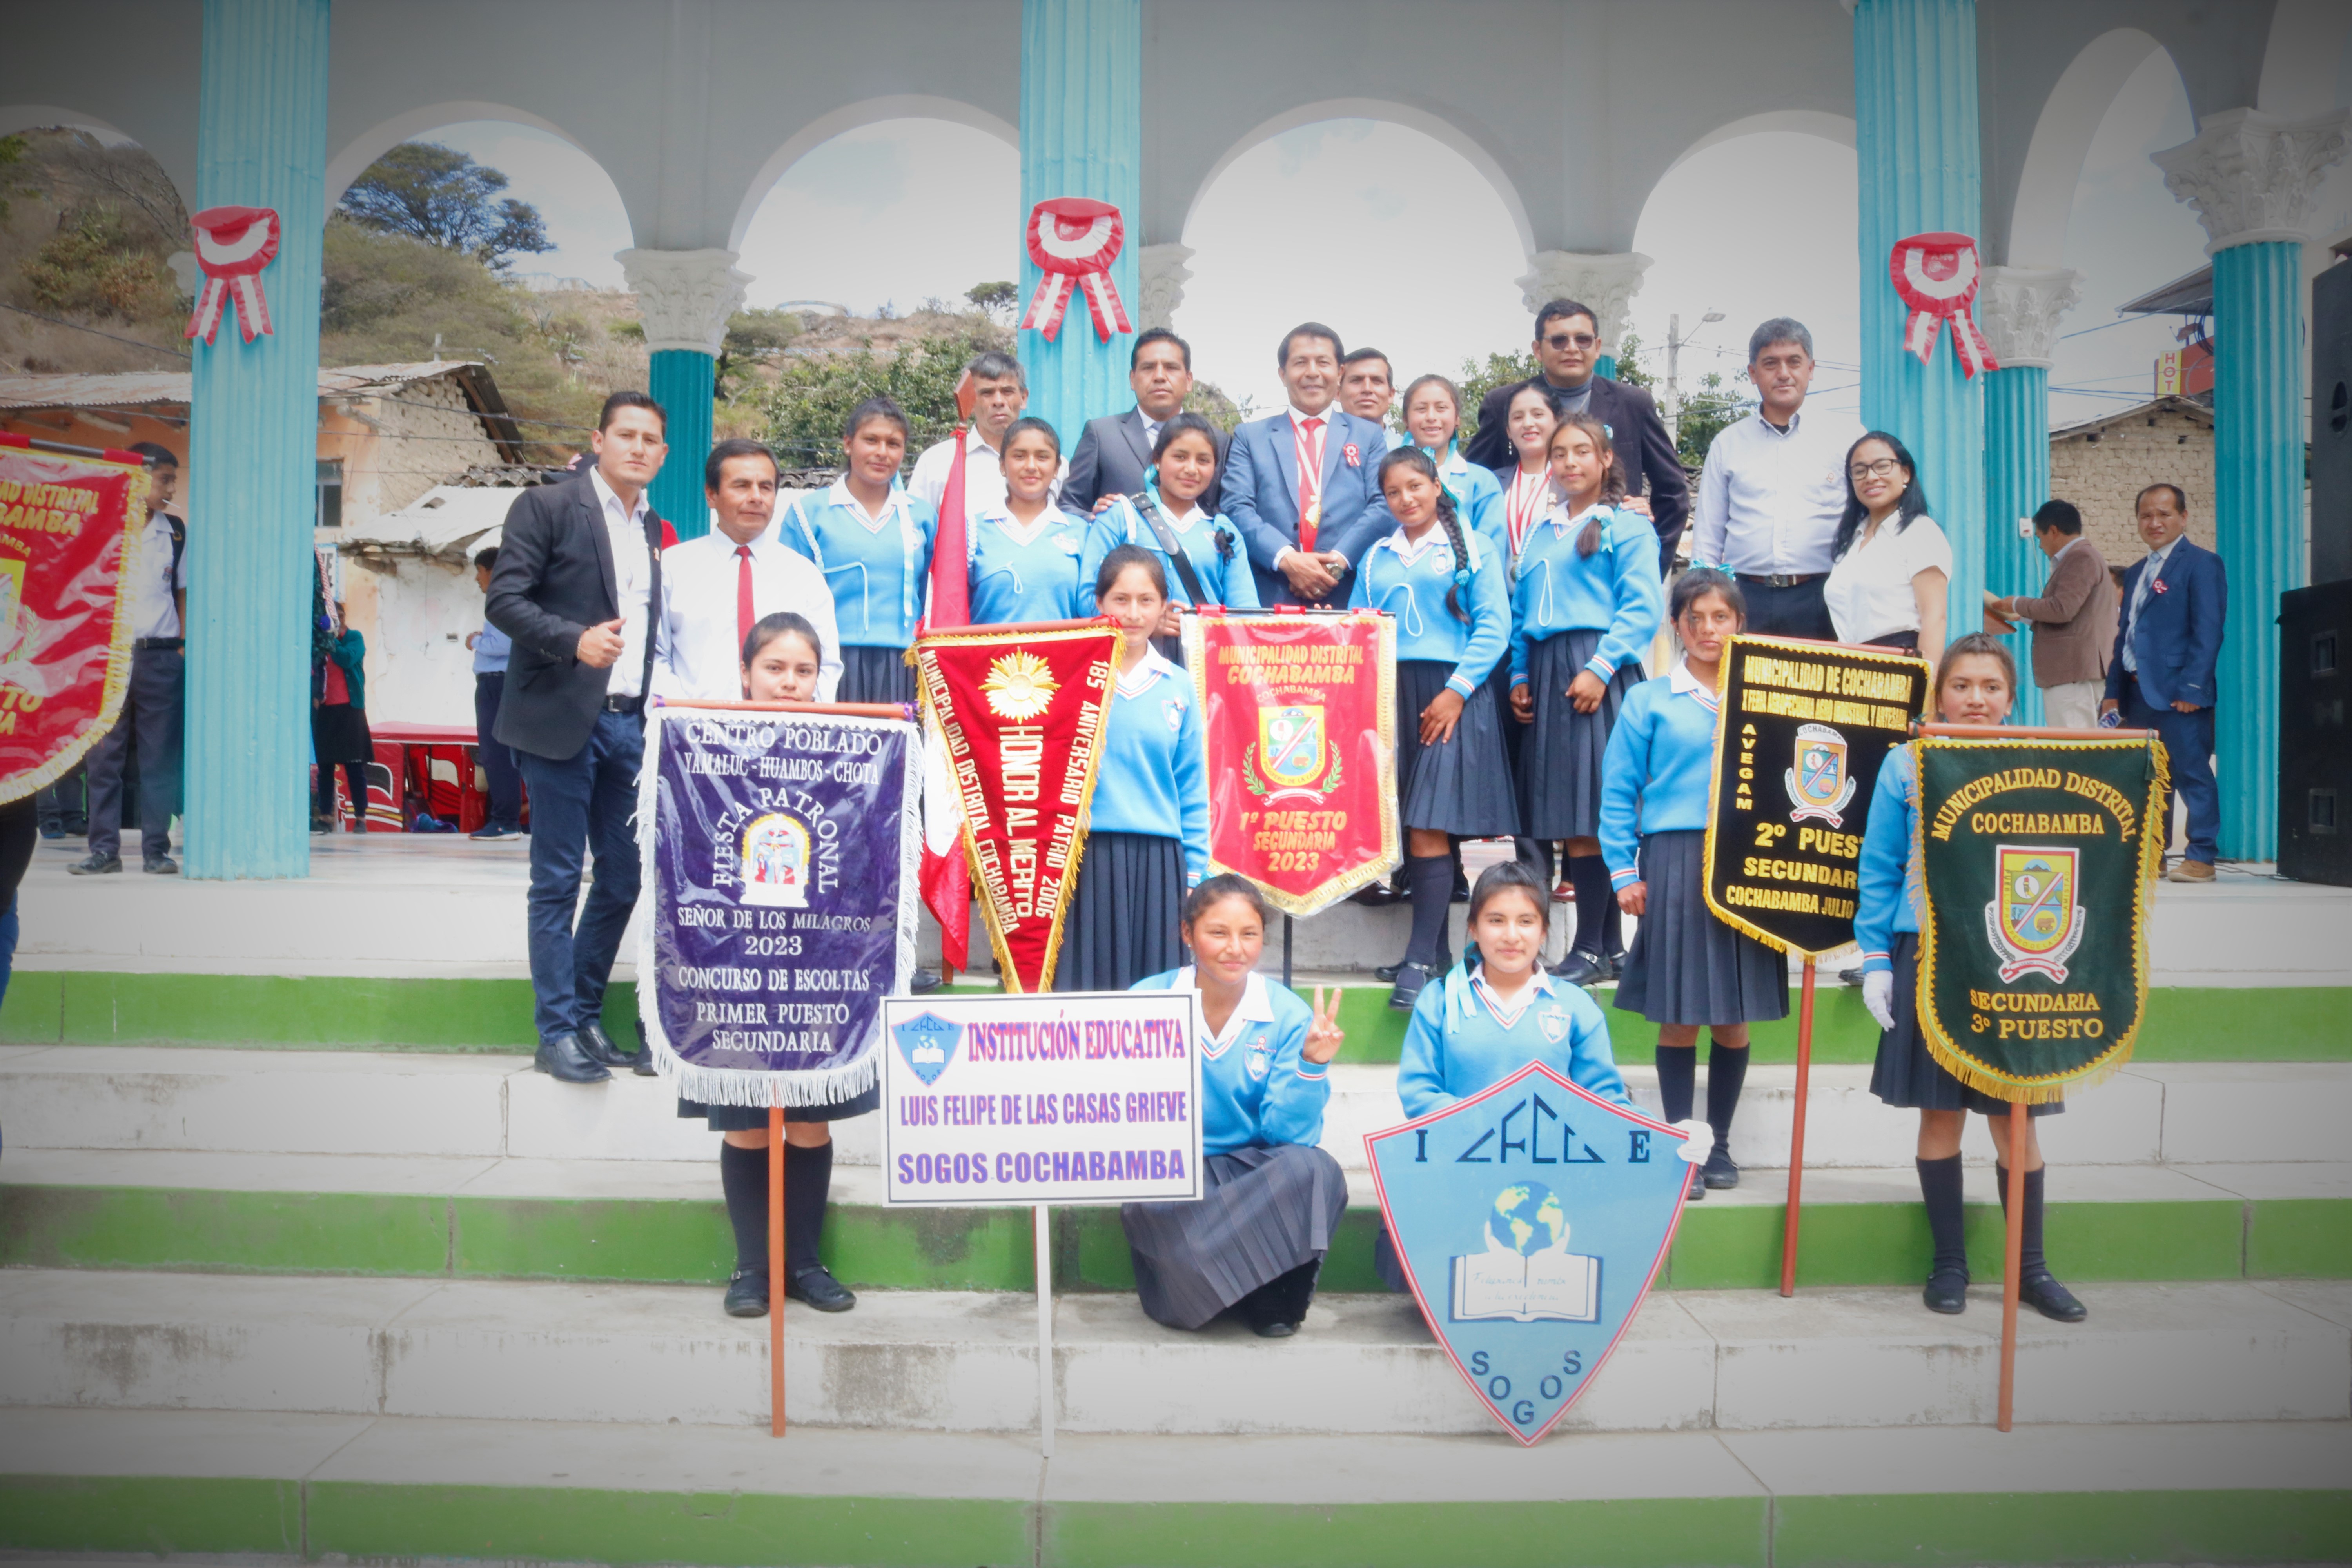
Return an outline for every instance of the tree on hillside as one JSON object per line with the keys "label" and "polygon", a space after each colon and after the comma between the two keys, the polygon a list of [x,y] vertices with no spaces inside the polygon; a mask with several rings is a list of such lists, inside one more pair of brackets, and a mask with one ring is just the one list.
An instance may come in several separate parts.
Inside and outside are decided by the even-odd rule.
{"label": "tree on hillside", "polygon": [[978,284],[967,291],[966,298],[974,308],[983,312],[992,321],[1010,325],[1018,299],[1018,291],[1014,282],[999,280]]}
{"label": "tree on hillside", "polygon": [[1476,432],[1478,413],[1486,395],[1497,387],[1528,380],[1538,373],[1531,350],[1515,354],[1489,353],[1483,366],[1475,359],[1465,359],[1455,380],[1464,398],[1456,439],[1465,446]]}
{"label": "tree on hillside", "polygon": [[478,163],[467,153],[433,143],[409,142],[393,149],[364,172],[343,195],[338,211],[362,226],[473,256],[494,270],[505,270],[515,255],[541,253],[554,249],[537,208],[514,197],[499,197],[510,183],[502,171]]}
{"label": "tree on hillside", "polygon": [[1743,416],[1755,404],[1736,385],[1727,384],[1720,372],[1708,372],[1701,378],[1697,389],[1684,398],[1678,425],[1677,455],[1685,465],[1702,464],[1713,439],[1722,430]]}
{"label": "tree on hillside", "polygon": [[982,350],[1009,351],[1011,333],[983,318],[967,316],[964,326],[934,332],[887,357],[877,354],[869,343],[852,353],[789,360],[778,379],[759,398],[766,417],[766,440],[792,466],[831,466],[840,461],[843,426],[850,411],[869,396],[888,395],[907,413],[910,423],[908,458],[951,433],[956,418],[954,387],[965,362]]}

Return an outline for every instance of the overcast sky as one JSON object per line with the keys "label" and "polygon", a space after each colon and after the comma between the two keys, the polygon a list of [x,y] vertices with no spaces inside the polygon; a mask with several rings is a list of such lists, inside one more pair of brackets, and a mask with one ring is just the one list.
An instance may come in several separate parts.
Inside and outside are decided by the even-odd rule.
{"label": "overcast sky", "polygon": [[[1425,136],[1388,121],[1331,121],[1297,129],[1247,151],[1200,198],[1182,238],[1197,252],[1176,327],[1193,343],[1197,373],[1265,409],[1280,405],[1271,351],[1285,327],[1310,316],[1390,353],[1402,378],[1526,344],[1529,327],[1515,279],[1528,266],[1501,200],[1464,159]],[[1737,374],[1749,327],[1770,314],[1794,314],[1811,326],[1822,367],[1814,385],[1825,406],[1858,407],[1856,178],[1852,151],[1819,138],[1777,132],[1736,139],[1692,158],[1665,177],[1646,204],[1633,247],[1654,259],[1633,309],[1649,369],[1662,378],[1669,313],[1696,338],[1681,357],[1685,389],[1710,369]],[[958,299],[976,282],[1016,277],[1017,165],[1013,150],[984,133],[938,121],[901,119],[828,141],[790,169],[757,214],[742,247],[753,305],[824,300],[861,311]],[[2204,235],[2190,211],[2169,195],[2148,153],[2189,140],[2194,129],[2176,70],[2159,52],[2128,83],[2099,128],[2076,194],[2065,263],[2084,272],[2083,302],[2063,323],[2052,397],[2053,421],[2068,424],[2151,394],[2153,358],[2172,344],[2177,319],[2116,320],[2115,306],[2204,264]],[[615,191],[593,162],[551,134],[502,122],[473,122],[426,133],[509,174],[513,194],[540,206],[558,249],[518,267],[617,287],[616,252],[631,243]],[[1307,253],[1272,242],[1274,216],[1312,203],[1347,247]],[[2339,165],[2320,195],[2323,232],[2352,226],[2352,167]],[[1808,245],[1749,247],[1751,235],[1808,235]],[[1708,309],[1728,319],[1701,329]]]}

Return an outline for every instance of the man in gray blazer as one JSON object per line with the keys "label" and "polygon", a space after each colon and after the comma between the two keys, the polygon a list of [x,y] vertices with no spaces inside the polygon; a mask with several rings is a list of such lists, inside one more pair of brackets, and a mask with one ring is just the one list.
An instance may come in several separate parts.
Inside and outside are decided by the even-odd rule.
{"label": "man in gray blazer", "polygon": [[2083,535],[2082,518],[2074,505],[2053,499],[2033,514],[2036,542],[2053,564],[2041,597],[1984,595],[1988,610],[2006,622],[2032,622],[2032,669],[2033,683],[2042,690],[2046,722],[2055,727],[2095,728],[2116,626],[2116,596],[2107,566],[2094,544]]}
{"label": "man in gray blazer", "polygon": [[[1083,518],[1097,512],[1111,500],[1140,490],[1160,426],[1182,407],[1192,384],[1188,343],[1168,328],[1150,328],[1139,335],[1131,352],[1129,378],[1137,405],[1125,414],[1089,420],[1071,454],[1059,503],[1070,514]],[[1217,514],[1225,448],[1221,439],[1217,455],[1220,472],[1197,501],[1205,513]]]}

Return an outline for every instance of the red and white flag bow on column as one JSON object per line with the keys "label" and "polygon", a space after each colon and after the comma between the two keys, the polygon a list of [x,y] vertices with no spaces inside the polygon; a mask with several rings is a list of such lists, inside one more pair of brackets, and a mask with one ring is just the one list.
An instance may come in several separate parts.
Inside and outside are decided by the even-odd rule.
{"label": "red and white flag bow on column", "polygon": [[246,342],[273,331],[259,274],[277,256],[280,238],[280,219],[274,209],[239,206],[215,206],[192,215],[194,254],[205,279],[184,336],[212,343],[233,293],[243,336]]}
{"label": "red and white flag bow on column", "polygon": [[1964,233],[1937,232],[1916,235],[1895,242],[1890,256],[1890,271],[1896,292],[1911,310],[1905,331],[1904,346],[1925,364],[1929,363],[1943,322],[1948,320],[1965,377],[2000,367],[1990,345],[1974,321],[1970,308],[1980,284],[1980,268],[1974,240]]}
{"label": "red and white flag bow on column", "polygon": [[1086,291],[1097,337],[1105,342],[1114,333],[1133,331],[1108,270],[1123,246],[1124,224],[1118,209],[1113,205],[1083,197],[1066,197],[1039,202],[1033,207],[1026,228],[1027,254],[1045,274],[1018,326],[1041,331],[1048,342],[1054,341],[1063,322],[1073,284]]}

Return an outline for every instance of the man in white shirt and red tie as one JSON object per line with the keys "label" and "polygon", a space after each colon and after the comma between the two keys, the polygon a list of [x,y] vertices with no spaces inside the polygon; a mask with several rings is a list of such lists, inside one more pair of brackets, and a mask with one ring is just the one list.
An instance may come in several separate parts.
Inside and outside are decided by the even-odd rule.
{"label": "man in white shirt and red tie", "polygon": [[1395,526],[1376,482],[1379,462],[1389,448],[1383,427],[1335,406],[1344,351],[1334,329],[1307,321],[1285,335],[1277,361],[1291,405],[1283,413],[1241,425],[1231,439],[1222,492],[1223,507],[1246,542],[1262,605],[1344,605],[1349,574],[1366,551]]}
{"label": "man in white shirt and red tie", "polygon": [[[997,351],[986,351],[973,357],[963,368],[975,397],[970,425],[964,435],[966,455],[965,496],[969,519],[1004,506],[1008,494],[1000,465],[1005,431],[1024,415],[1029,393],[1023,369],[1015,357]],[[938,509],[944,495],[952,463],[955,442],[953,437],[927,447],[917,460],[907,480],[907,490]],[[1056,504],[1068,470],[1066,460],[1060,466],[1047,497]]]}
{"label": "man in white shirt and red tie", "polygon": [[819,636],[822,658],[816,701],[834,701],[843,666],[833,599],[818,565],[783,542],[774,521],[779,468],[771,452],[756,441],[738,438],[718,443],[705,463],[706,496],[717,523],[713,531],[664,551],[664,603],[656,627],[653,692],[667,699],[734,700],[741,698],[741,650],[753,625],[767,615],[788,610],[807,618]]}

